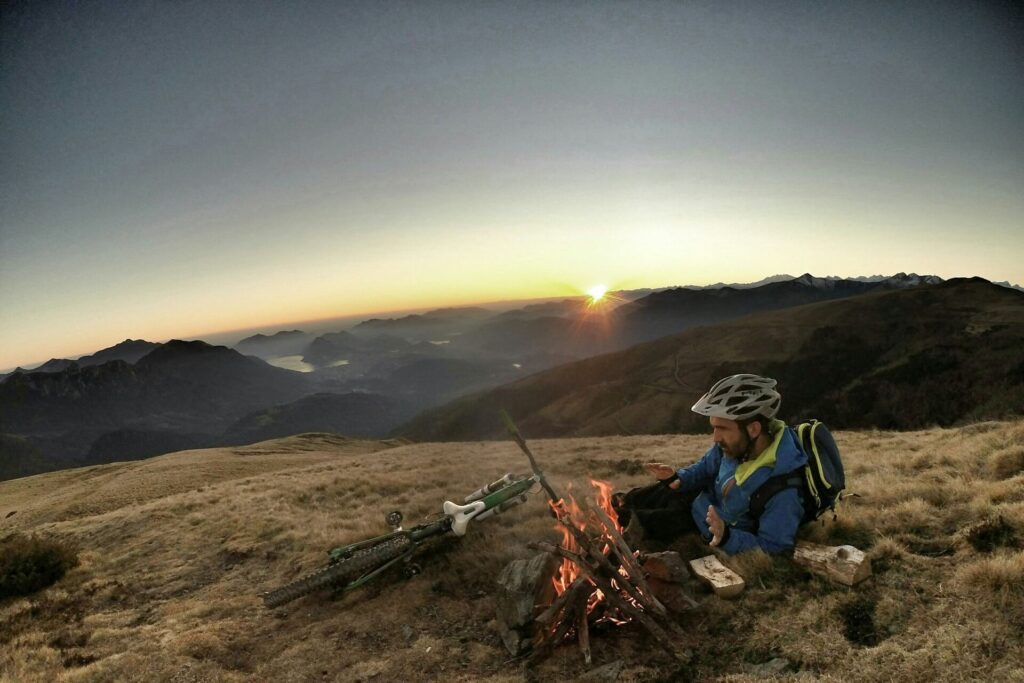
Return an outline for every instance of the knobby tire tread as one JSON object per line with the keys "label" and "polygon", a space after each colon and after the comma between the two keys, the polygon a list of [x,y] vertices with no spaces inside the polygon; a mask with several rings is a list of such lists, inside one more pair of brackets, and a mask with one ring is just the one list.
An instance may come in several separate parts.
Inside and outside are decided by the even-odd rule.
{"label": "knobby tire tread", "polygon": [[281,605],[320,589],[336,584],[353,580],[374,568],[405,553],[411,547],[412,543],[408,536],[402,535],[370,547],[355,551],[352,556],[329,565],[321,570],[267,593],[263,596],[266,607],[271,608]]}

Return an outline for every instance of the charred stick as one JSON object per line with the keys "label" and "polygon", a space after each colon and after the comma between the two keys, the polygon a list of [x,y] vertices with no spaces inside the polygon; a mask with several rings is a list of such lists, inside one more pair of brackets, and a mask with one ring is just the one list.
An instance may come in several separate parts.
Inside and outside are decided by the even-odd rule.
{"label": "charred stick", "polygon": [[631,605],[610,587],[606,590],[599,586],[612,606],[616,607],[624,614],[631,616],[641,625],[667,650],[678,658],[682,656],[677,651],[678,643],[672,640],[666,632],[651,616]]}
{"label": "charred stick", "polygon": [[654,619],[622,598],[612,585],[609,580],[598,574],[592,566],[581,556],[556,545],[548,543],[537,542],[529,544],[527,547],[557,554],[577,564],[582,572],[591,579],[613,607],[617,608],[620,612],[633,618],[646,629],[667,649],[674,653],[676,645],[668,635]]}
{"label": "charred stick", "polygon": [[649,632],[658,642],[675,656],[679,656],[676,652],[677,643],[674,642],[655,620],[620,596],[607,579],[597,574],[594,568],[579,555],[559,546],[544,542],[533,542],[528,544],[529,548],[556,554],[575,563],[580,569],[601,591],[611,606],[617,609],[623,614],[633,618]]}
{"label": "charred stick", "polygon": [[[641,604],[648,602],[627,579],[622,576],[601,551],[597,549],[584,532],[572,524],[559,519],[559,523],[573,536],[581,551],[590,555],[609,576],[617,579],[617,581],[630,596],[634,600]],[[546,544],[546,548],[538,547],[542,544],[529,544],[528,547],[554,552],[568,559],[576,564],[593,579],[596,575],[596,568],[590,566],[588,562],[584,559],[585,555],[576,554],[561,547]]]}
{"label": "charred stick", "polygon": [[[535,619],[535,621],[545,625],[552,623],[557,615],[562,609],[583,587],[587,580],[583,574],[576,578],[564,592],[556,598],[548,608]],[[592,591],[587,591],[588,594]]]}
{"label": "charred stick", "polygon": [[609,600],[616,608],[631,617],[638,617],[644,613],[618,595],[618,591],[611,585],[610,580],[598,574],[595,568],[580,555],[557,545],[544,542],[533,542],[528,544],[529,548],[543,551],[558,555],[569,560],[578,566],[582,574],[586,575]]}
{"label": "charred stick", "polygon": [[613,547],[620,562],[625,568],[633,582],[645,596],[644,604],[649,604],[656,612],[663,616],[667,614],[666,608],[655,596],[644,576],[642,571],[636,562],[631,550],[606,512],[598,506],[595,511],[613,541]]}
{"label": "charred stick", "polygon": [[590,647],[588,618],[587,607],[589,600],[589,595],[584,595],[580,603],[581,607],[577,613],[576,625],[578,645],[584,658],[585,663],[589,666],[592,662],[592,655]]}
{"label": "charred stick", "polygon": [[593,577],[599,590],[601,590],[610,605],[618,609],[622,614],[630,616],[646,629],[664,647],[674,653],[677,645],[654,619],[640,609],[632,605],[617,592],[605,578],[595,574]]}
{"label": "charred stick", "polygon": [[575,624],[579,610],[579,601],[576,600],[566,606],[564,617],[560,623],[551,642],[554,647],[560,644],[567,634],[570,628]]}
{"label": "charred stick", "polygon": [[[646,598],[642,596],[636,588],[627,577],[623,577],[614,566],[603,552],[592,543],[581,545],[581,550],[585,550],[597,563],[599,567],[619,584],[630,597],[639,603],[643,604],[647,602]],[[572,525],[561,522],[564,527],[572,529]]]}
{"label": "charred stick", "polygon": [[559,545],[546,542],[530,542],[526,544],[528,548],[545,552],[556,555],[569,560],[579,566],[581,571],[593,580],[594,576],[593,567],[588,563],[584,557]]}
{"label": "charred stick", "polygon": [[602,587],[606,587],[611,590],[610,585],[607,581],[598,575],[595,567],[590,564],[582,555],[568,550],[562,546],[544,542],[532,542],[527,544],[528,548],[542,551],[557,555],[577,565],[582,575],[592,583],[601,588],[603,592],[608,592]]}
{"label": "charred stick", "polygon": [[[556,629],[552,630],[546,626],[543,630],[543,635],[538,644],[531,659],[535,662],[545,657],[564,640],[570,628],[575,625],[578,620],[580,597],[582,597],[585,606],[588,595],[579,595],[577,591],[574,595],[578,598],[567,603],[561,618]],[[583,611],[585,620],[585,607]]]}

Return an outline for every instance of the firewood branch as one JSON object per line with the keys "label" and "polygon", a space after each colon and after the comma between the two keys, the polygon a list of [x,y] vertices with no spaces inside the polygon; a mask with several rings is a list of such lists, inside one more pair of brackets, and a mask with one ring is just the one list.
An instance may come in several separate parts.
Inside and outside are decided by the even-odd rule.
{"label": "firewood branch", "polygon": [[544,542],[533,542],[528,544],[529,548],[556,554],[573,562],[580,568],[581,573],[585,574],[597,587],[608,601],[611,606],[617,609],[623,614],[633,619],[647,630],[662,646],[675,657],[684,659],[685,655],[678,650],[678,645],[656,621],[650,616],[630,603],[612,586],[610,581],[596,572],[596,568],[586,562],[582,556],[557,545]]}
{"label": "firewood branch", "polygon": [[603,509],[599,507],[593,509],[604,527],[606,532],[613,542],[612,549],[621,564],[625,569],[629,577],[642,594],[643,598],[640,602],[650,607],[656,612],[663,616],[667,615],[667,611],[664,605],[655,597],[653,592],[647,583],[642,571],[636,563],[631,550],[617,530],[615,524]]}
{"label": "firewood branch", "polygon": [[531,465],[531,469],[537,477],[541,485],[544,489],[553,503],[557,506],[562,499],[555,491],[546,478],[539,466],[535,458],[515,424],[506,411],[502,410],[501,415],[512,438],[526,455]]}
{"label": "firewood branch", "polygon": [[557,616],[576,593],[583,588],[583,584],[587,582],[587,578],[583,575],[579,575],[562,594],[558,596],[552,604],[534,620],[544,625],[548,625],[554,621]]}

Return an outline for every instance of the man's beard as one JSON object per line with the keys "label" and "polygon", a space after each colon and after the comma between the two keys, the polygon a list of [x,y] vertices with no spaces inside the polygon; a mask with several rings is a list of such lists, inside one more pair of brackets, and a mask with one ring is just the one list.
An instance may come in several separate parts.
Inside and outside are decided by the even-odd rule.
{"label": "man's beard", "polygon": [[729,457],[743,462],[747,459],[752,441],[747,435],[741,433],[741,438],[745,440],[737,445],[735,449],[733,447],[726,444],[722,444],[722,449],[725,455]]}

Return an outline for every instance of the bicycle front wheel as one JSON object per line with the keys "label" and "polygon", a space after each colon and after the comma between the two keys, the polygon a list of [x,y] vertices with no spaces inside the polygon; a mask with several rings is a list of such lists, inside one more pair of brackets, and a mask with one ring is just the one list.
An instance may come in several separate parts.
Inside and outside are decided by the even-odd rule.
{"label": "bicycle front wheel", "polygon": [[263,595],[265,607],[271,608],[281,605],[320,589],[338,584],[351,582],[366,573],[402,555],[411,549],[412,540],[405,534],[383,541],[376,545],[355,551],[352,556],[329,565],[320,571],[306,576]]}

